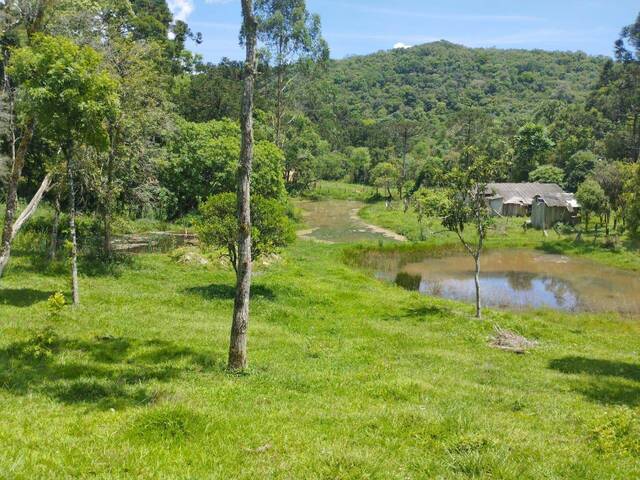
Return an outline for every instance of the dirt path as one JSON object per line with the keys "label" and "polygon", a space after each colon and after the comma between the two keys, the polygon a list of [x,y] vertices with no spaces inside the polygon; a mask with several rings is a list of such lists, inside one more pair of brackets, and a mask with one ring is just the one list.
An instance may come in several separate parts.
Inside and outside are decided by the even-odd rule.
{"label": "dirt path", "polygon": [[408,241],[406,237],[391,230],[378,226],[367,223],[361,218],[358,214],[362,208],[352,209],[351,216],[352,220],[356,221],[360,223],[364,226],[370,231],[374,233],[380,234],[386,237],[394,240],[400,242],[406,242]]}
{"label": "dirt path", "polygon": [[387,240],[401,242],[408,241],[405,237],[387,229],[366,223],[358,216],[358,212],[365,206],[363,202],[342,200],[328,200],[324,201],[299,201],[298,206],[302,208],[305,221],[309,228],[298,232],[298,237],[325,243],[355,243],[365,241]]}

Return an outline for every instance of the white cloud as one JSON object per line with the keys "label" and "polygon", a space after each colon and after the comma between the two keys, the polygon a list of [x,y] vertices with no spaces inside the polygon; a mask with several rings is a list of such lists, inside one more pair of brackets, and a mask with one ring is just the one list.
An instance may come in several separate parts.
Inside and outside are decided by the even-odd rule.
{"label": "white cloud", "polygon": [[186,21],[193,11],[194,7],[192,0],[168,0],[168,5],[172,12],[175,20]]}
{"label": "white cloud", "polygon": [[394,49],[408,49],[413,47],[410,45],[408,45],[402,42],[397,42],[399,43],[395,43],[393,46]]}
{"label": "white cloud", "polygon": [[234,2],[236,0],[205,0],[205,3],[210,4],[218,5],[227,4]]}

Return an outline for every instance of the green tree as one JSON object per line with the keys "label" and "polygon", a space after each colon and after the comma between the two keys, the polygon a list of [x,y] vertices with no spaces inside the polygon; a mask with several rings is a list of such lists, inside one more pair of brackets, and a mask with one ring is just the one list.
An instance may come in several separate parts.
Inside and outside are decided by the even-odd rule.
{"label": "green tree", "polygon": [[425,240],[424,228],[429,219],[438,215],[447,210],[448,206],[448,199],[444,191],[440,190],[435,190],[424,188],[420,188],[412,196],[415,214],[416,213],[420,229],[420,240]]}
{"label": "green tree", "polygon": [[387,198],[391,199],[392,197],[391,189],[397,182],[399,175],[398,169],[391,162],[383,162],[374,167],[371,172],[371,176],[373,183],[377,188],[383,188],[386,192]]}
{"label": "green tree", "polygon": [[627,182],[626,180],[623,196],[623,216],[628,230],[632,236],[637,237],[640,233],[640,168],[638,164],[628,166],[627,172]]}
{"label": "green tree", "polygon": [[588,230],[590,218],[592,214],[597,215],[601,215],[609,208],[607,198],[605,193],[601,186],[593,179],[586,179],[579,187],[576,194],[576,197],[582,209],[585,226],[585,230]]}
{"label": "green tree", "polygon": [[[199,203],[210,196],[218,193],[235,191],[236,175],[241,148],[240,132],[237,124],[229,120],[213,121],[205,123],[195,123],[178,120],[176,131],[168,145],[169,157],[160,170],[160,177],[162,184],[174,198],[175,206],[171,216],[183,215],[197,208]],[[286,195],[283,174],[285,160],[282,151],[271,142],[259,141],[254,145],[251,178],[253,191],[258,195],[266,197],[279,197]]]}
{"label": "green tree", "polygon": [[576,192],[579,186],[589,175],[593,170],[597,162],[597,157],[591,151],[579,151],[570,158],[566,168],[565,184],[568,190],[572,192]]}
{"label": "green tree", "polygon": [[550,183],[554,183],[564,187],[564,172],[561,168],[551,165],[542,165],[529,173],[529,182]]}
{"label": "green tree", "polygon": [[[487,186],[493,179],[496,173],[497,167],[496,163],[485,156],[478,154],[474,147],[468,147],[468,151],[464,152],[470,163],[467,169],[455,168],[447,177],[448,188],[446,192],[446,201],[442,201],[440,214],[443,226],[456,234],[464,247],[473,258],[475,263],[475,272],[474,277],[476,296],[476,317],[481,318],[482,314],[480,290],[480,259],[484,244],[489,228],[493,221],[493,215],[488,206],[485,197]],[[465,230],[468,224],[473,228],[473,236],[468,236]]]}
{"label": "green tree", "polygon": [[259,38],[264,44],[270,55],[276,77],[275,140],[278,146],[283,147],[283,120],[285,112],[285,104],[287,91],[293,78],[289,78],[291,64],[307,61],[315,62],[328,60],[329,54],[328,45],[321,35],[321,22],[319,16],[310,14],[307,9],[305,0],[255,0],[255,10],[259,27]]}
{"label": "green tree", "polygon": [[534,170],[545,161],[547,156],[550,152],[554,145],[544,126],[532,123],[528,123],[519,129],[513,141],[514,156],[513,157],[512,178],[517,181],[526,181],[530,172]]}
{"label": "green tree", "polygon": [[609,234],[609,226],[611,215],[613,212],[614,220],[613,230],[617,229],[618,220],[623,204],[625,186],[627,170],[626,166],[621,162],[613,162],[609,163],[601,162],[596,167],[593,173],[593,177],[602,188],[607,198],[607,208],[605,214],[605,225],[607,237]]}
{"label": "green tree", "polygon": [[253,0],[241,0],[242,19],[241,40],[244,44],[246,53],[244,65],[244,77],[240,127],[241,127],[241,144],[240,159],[237,172],[236,205],[237,233],[236,288],[229,347],[228,368],[232,370],[244,370],[247,366],[247,337],[250,312],[249,307],[253,265],[252,256],[251,180],[254,154],[254,94],[257,64],[257,44],[258,24],[253,7]]}
{"label": "green tree", "polygon": [[[197,226],[199,240],[207,247],[222,250],[237,273],[239,268],[238,260],[238,240],[237,203],[235,193],[221,193],[211,197],[200,206],[201,219]],[[251,233],[252,239],[251,251],[253,261],[264,255],[275,253],[278,249],[291,243],[295,238],[295,231],[286,214],[286,208],[282,199],[267,199],[257,195],[252,195],[251,214],[252,229]]]}
{"label": "green tree", "polygon": [[318,158],[324,153],[328,152],[328,144],[318,135],[310,121],[303,117],[297,117],[290,122],[286,133],[287,140],[284,147],[285,159],[285,168],[284,173],[287,189],[292,192],[301,192],[306,190],[318,179],[319,173]]}
{"label": "green tree", "polygon": [[39,35],[34,37],[31,46],[18,49],[11,58],[10,71],[20,84],[18,109],[23,115],[36,120],[38,127],[49,140],[57,144],[64,153],[67,165],[70,219],[72,287],[74,305],[80,302],[77,270],[76,203],[75,192],[76,158],[79,148],[85,146],[105,151],[109,144],[107,121],[115,115],[118,109],[116,83],[102,67],[102,57],[90,47],[79,47],[69,40],[64,38]]}
{"label": "green tree", "polygon": [[353,149],[349,155],[350,173],[351,178],[354,183],[360,183],[364,184],[368,183],[371,164],[372,161],[369,149],[365,147],[359,147]]}

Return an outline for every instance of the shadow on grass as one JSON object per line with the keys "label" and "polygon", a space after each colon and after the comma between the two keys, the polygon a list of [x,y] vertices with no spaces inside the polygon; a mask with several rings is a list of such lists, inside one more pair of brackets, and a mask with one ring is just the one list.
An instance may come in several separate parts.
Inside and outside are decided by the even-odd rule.
{"label": "shadow on grass", "polygon": [[[212,285],[188,288],[183,290],[183,293],[199,296],[206,300],[211,300],[215,299],[220,300],[233,300],[235,297],[235,286],[227,284],[212,284]],[[253,285],[251,288],[251,298],[261,298],[269,300],[274,300],[276,297],[274,292],[269,288],[262,285]]]}
{"label": "shadow on grass", "polygon": [[18,307],[27,307],[47,300],[54,292],[42,291],[28,288],[16,289],[10,289],[2,288],[0,291],[0,305],[8,305]]}
{"label": "shadow on grass", "polygon": [[421,322],[436,318],[446,318],[451,316],[451,312],[448,308],[434,305],[423,305],[425,306],[414,307],[406,309],[406,310],[398,315],[385,316],[383,319],[389,321],[393,321],[412,320]]}
{"label": "shadow on grass", "polygon": [[636,385],[629,382],[640,382],[640,366],[631,363],[589,358],[583,357],[571,356],[549,361],[549,368],[565,374],[586,374],[592,377],[589,381],[576,383],[575,388],[579,393],[596,402],[606,404],[617,404],[633,406],[640,405],[640,384]]}
{"label": "shadow on grass", "polygon": [[90,340],[64,339],[51,334],[45,340],[33,340],[13,343],[0,351],[0,388],[14,395],[42,394],[64,404],[80,404],[101,409],[122,408],[153,403],[159,394],[157,383],[169,381],[185,373],[211,368],[215,363],[211,357],[182,346],[161,340],[141,341],[125,338],[101,337]]}
{"label": "shadow on grass", "polygon": [[[136,260],[134,255],[116,253],[111,259],[86,256],[80,256],[79,261],[79,274],[90,277],[102,277],[106,276],[119,277],[125,269],[131,269],[136,267]],[[10,264],[10,272],[15,273],[26,273],[43,275],[48,276],[57,276],[64,275],[69,273],[69,263],[65,258],[52,261],[47,257],[36,253],[26,253],[14,254],[15,261]]]}

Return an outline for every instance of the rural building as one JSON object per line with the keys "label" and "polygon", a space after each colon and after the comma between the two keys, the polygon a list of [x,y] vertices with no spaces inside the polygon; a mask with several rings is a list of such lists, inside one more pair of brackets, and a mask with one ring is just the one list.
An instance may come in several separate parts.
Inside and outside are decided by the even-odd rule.
{"label": "rural building", "polygon": [[532,207],[531,220],[532,226],[537,229],[547,229],[552,227],[559,222],[570,224],[574,224],[578,222],[579,205],[573,194],[564,192],[560,194],[537,195],[534,199]]}
{"label": "rural building", "polygon": [[555,184],[531,183],[491,183],[487,185],[486,200],[490,208],[496,215],[505,216],[521,216],[523,217],[531,215],[534,199],[539,196],[546,198],[550,198],[566,194],[559,185]]}

